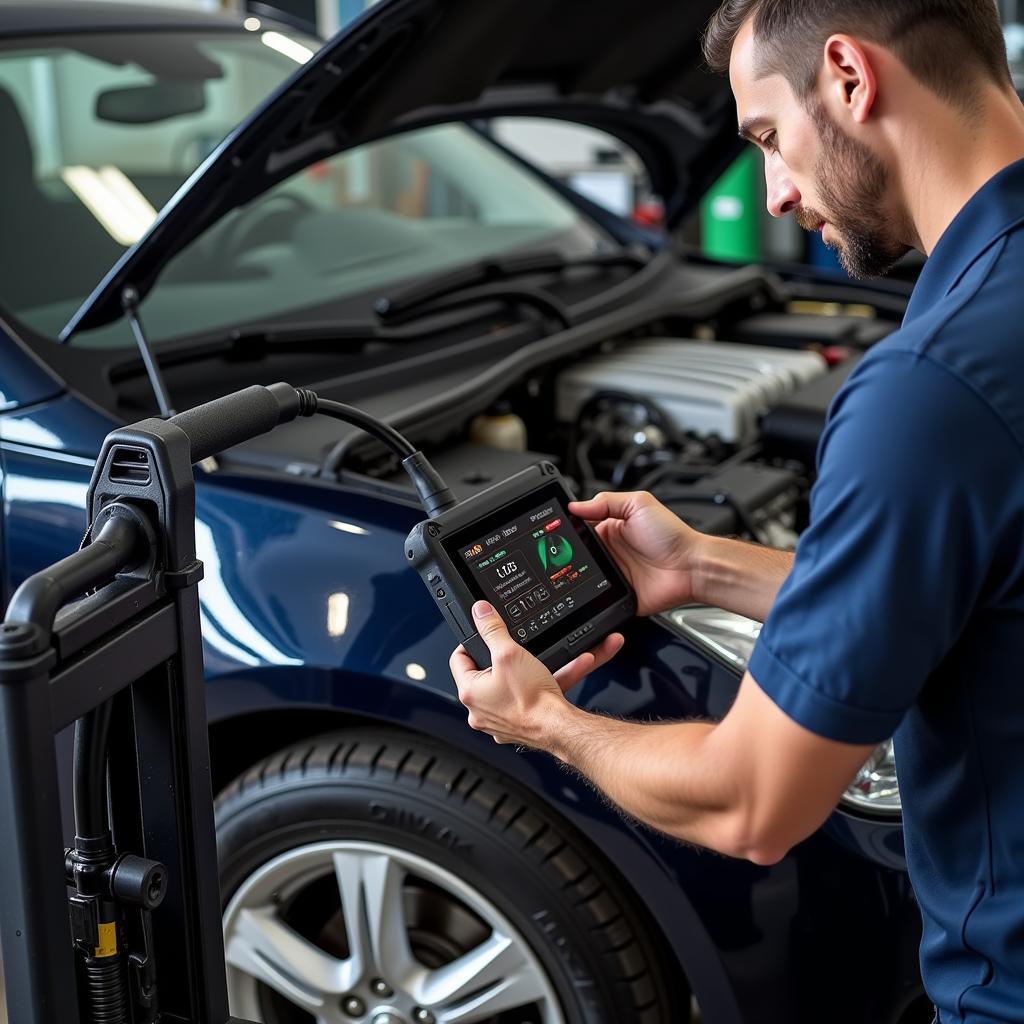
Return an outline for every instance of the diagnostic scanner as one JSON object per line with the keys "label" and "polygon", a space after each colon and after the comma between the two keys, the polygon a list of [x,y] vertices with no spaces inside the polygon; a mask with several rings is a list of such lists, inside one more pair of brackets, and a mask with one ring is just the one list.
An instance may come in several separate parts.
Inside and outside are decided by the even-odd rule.
{"label": "diagnostic scanner", "polygon": [[636,596],[589,524],[568,512],[568,504],[576,499],[552,463],[542,462],[423,521],[410,532],[406,546],[407,557],[420,576],[459,641],[480,668],[491,666],[489,649],[474,627],[471,611],[476,600],[488,600],[503,619],[512,637],[553,672],[621,627],[636,614]]}

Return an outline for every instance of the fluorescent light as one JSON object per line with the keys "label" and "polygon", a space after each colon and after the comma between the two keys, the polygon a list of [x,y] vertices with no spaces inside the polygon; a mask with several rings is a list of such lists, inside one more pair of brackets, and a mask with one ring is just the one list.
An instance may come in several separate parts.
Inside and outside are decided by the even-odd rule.
{"label": "fluorescent light", "polygon": [[356,535],[367,535],[368,531],[360,526],[340,521],[330,521],[328,525],[333,528],[340,531]]}
{"label": "fluorescent light", "polygon": [[269,47],[301,64],[307,63],[314,56],[314,51],[300,43],[276,31],[267,31],[262,34],[261,41]]}
{"label": "fluorescent light", "polygon": [[349,596],[344,593],[333,593],[328,597],[327,616],[327,632],[332,637],[338,637],[344,634],[347,629],[349,608]]}
{"label": "fluorescent light", "polygon": [[261,22],[259,18],[249,16],[245,19],[243,23],[244,28],[249,31],[258,31],[261,26]]}
{"label": "fluorescent light", "polygon": [[63,168],[61,172],[62,179],[105,229],[120,245],[129,246],[138,241],[151,226],[157,215],[155,210],[127,177],[117,167],[107,166],[98,172],[89,167],[77,165]]}
{"label": "fluorescent light", "polygon": [[98,176],[111,193],[116,196],[121,203],[140,227],[139,237],[149,229],[157,217],[157,212],[148,200],[128,177],[116,166],[109,165],[101,168]]}

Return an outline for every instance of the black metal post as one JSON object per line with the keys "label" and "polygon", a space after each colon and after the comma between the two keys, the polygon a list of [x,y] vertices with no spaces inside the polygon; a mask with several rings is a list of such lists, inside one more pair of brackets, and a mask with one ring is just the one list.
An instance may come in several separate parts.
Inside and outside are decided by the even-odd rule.
{"label": "black metal post", "polygon": [[0,627],[0,831],[6,850],[0,875],[0,942],[2,946],[9,1020],[18,1024],[52,1024],[56,1021],[80,1024],[68,916],[55,749],[48,688],[50,670],[56,659],[43,631],[34,625],[6,623]]}

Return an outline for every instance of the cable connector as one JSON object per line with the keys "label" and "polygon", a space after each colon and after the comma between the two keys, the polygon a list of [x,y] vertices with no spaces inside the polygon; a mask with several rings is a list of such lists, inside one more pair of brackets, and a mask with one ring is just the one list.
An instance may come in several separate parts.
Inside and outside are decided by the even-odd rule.
{"label": "cable connector", "polygon": [[297,417],[310,417],[316,414],[319,410],[319,400],[317,394],[309,389],[299,388],[295,389],[299,404]]}
{"label": "cable connector", "polygon": [[431,518],[452,507],[457,503],[452,491],[447,486],[440,475],[422,452],[418,451],[402,460],[402,465],[412,481],[426,511]]}

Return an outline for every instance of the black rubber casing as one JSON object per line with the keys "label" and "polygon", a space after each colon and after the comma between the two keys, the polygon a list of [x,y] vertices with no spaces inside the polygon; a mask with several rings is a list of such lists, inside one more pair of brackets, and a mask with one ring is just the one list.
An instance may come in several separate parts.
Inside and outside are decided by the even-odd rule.
{"label": "black rubber casing", "polygon": [[[474,535],[482,535],[501,521],[510,521],[537,503],[552,497],[566,507],[576,499],[552,463],[543,461],[479,493],[431,519],[420,523],[410,532],[406,544],[407,557],[420,576],[454,634],[480,668],[491,666],[490,651],[475,629],[470,609],[477,600],[494,600],[471,582],[469,573],[461,569],[446,547],[469,542]],[[553,672],[628,622],[636,613],[636,596],[593,530],[578,517],[568,517],[599,568],[611,583],[610,590],[586,603],[529,642],[519,641]]]}

